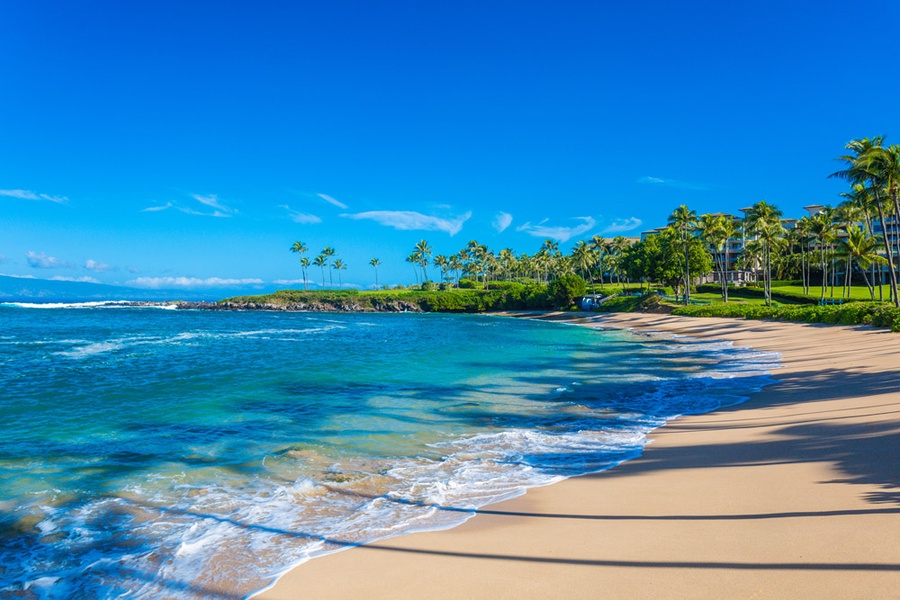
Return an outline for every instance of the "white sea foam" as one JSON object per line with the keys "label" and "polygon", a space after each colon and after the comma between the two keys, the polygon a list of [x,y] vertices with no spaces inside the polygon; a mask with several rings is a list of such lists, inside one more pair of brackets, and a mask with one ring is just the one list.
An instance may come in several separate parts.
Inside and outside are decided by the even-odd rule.
{"label": "white sea foam", "polygon": [[[413,531],[451,527],[473,516],[479,507],[570,476],[602,470],[640,454],[651,429],[678,415],[740,402],[752,387],[765,383],[759,375],[772,368],[777,357],[717,343],[680,341],[655,347],[665,360],[691,365],[710,356],[719,359],[699,370],[666,377],[650,372],[616,374],[626,386],[611,386],[610,396],[595,397],[602,388],[589,370],[548,369],[544,382],[516,391],[523,397],[546,399],[546,412],[567,415],[564,420],[547,419],[547,425],[529,424],[529,406],[542,400],[516,399],[525,417],[510,427],[490,426],[427,445],[419,457],[378,457],[347,454],[279,453],[264,458],[262,475],[248,476],[229,468],[200,476],[190,468],[149,471],[115,497],[95,498],[72,510],[44,509],[38,528],[42,535],[58,536],[61,541],[33,546],[29,554],[15,557],[16,564],[43,565],[58,555],[95,557],[88,566],[82,564],[27,583],[34,589],[43,586],[47,596],[76,596],[83,591],[64,589],[65,578],[102,581],[95,596],[117,597],[124,588],[136,598],[198,598],[211,570],[250,590],[262,588],[288,568],[311,558],[369,541]],[[309,322],[309,327],[255,327],[221,332],[194,330],[158,335],[111,336],[109,340],[73,340],[63,357],[82,358],[162,344],[189,344],[242,339],[293,339],[346,327],[346,322]],[[404,395],[402,403],[386,403],[387,407],[413,402]]]}
{"label": "white sea foam", "polygon": [[67,303],[40,303],[14,302],[0,303],[1,306],[36,309],[79,309],[102,308],[147,308],[169,310],[174,310],[178,308],[174,303],[152,302],[121,300],[115,301],[98,301]]}

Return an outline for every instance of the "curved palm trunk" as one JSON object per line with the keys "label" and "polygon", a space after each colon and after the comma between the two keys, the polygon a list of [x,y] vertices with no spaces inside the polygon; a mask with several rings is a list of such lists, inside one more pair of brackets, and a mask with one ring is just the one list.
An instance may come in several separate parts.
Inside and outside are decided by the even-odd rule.
{"label": "curved palm trunk", "polygon": [[876,190],[875,195],[879,218],[883,233],[883,241],[888,262],[888,271],[890,279],[891,298],[895,306],[900,307],[900,302],[897,295],[897,277],[894,265],[893,253],[889,236],[887,230],[882,203]]}

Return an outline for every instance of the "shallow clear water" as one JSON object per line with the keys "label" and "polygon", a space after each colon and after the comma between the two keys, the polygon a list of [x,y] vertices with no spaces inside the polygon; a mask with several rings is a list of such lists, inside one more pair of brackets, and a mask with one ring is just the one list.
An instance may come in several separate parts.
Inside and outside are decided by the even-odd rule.
{"label": "shallow clear water", "polygon": [[307,558],[367,541],[412,531],[453,526],[472,515],[474,508],[565,477],[605,469],[640,453],[647,432],[675,416],[739,402],[764,383],[777,357],[721,343],[589,329],[528,320],[468,315],[338,314],[178,311],[129,308],[29,308],[0,305],[0,405],[4,434],[0,439],[0,596],[186,598],[241,596],[266,586],[287,568]]}

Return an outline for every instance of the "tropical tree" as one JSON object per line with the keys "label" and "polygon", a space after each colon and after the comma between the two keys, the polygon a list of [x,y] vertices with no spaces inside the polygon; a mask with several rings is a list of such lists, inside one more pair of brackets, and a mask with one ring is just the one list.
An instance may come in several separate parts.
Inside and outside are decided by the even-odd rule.
{"label": "tropical tree", "polygon": [[448,281],[448,273],[450,261],[447,255],[439,254],[434,257],[432,264],[436,267],[441,271],[441,277],[442,281]]}
{"label": "tropical tree", "polygon": [[869,290],[871,299],[875,300],[874,289],[867,276],[866,271],[872,264],[884,264],[888,261],[878,254],[876,249],[878,244],[876,239],[863,228],[856,225],[853,225],[847,228],[847,237],[840,242],[839,253],[847,258],[847,278],[849,282],[853,259],[856,260],[866,285]]}
{"label": "tropical tree", "polygon": [[319,254],[313,261],[313,265],[321,268],[322,274],[322,288],[325,289],[325,268],[328,264],[327,257],[323,254]]}
{"label": "tropical tree", "polygon": [[339,279],[339,287],[343,288],[342,287],[341,271],[347,269],[347,265],[340,259],[335,259],[332,265],[332,268],[337,271]]}
{"label": "tropical tree", "polygon": [[744,218],[745,230],[752,234],[761,245],[761,256],[763,264],[764,280],[764,292],[766,304],[771,306],[772,251],[781,247],[784,234],[784,229],[781,222],[782,212],[776,207],[762,200],[753,205]]}
{"label": "tropical tree", "polygon": [[423,239],[415,244],[413,255],[415,255],[417,264],[422,268],[422,278],[423,284],[427,279],[427,266],[430,260],[433,250],[432,248],[426,240]]}
{"label": "tropical tree", "polygon": [[683,267],[685,292],[684,293],[684,303],[688,305],[690,298],[690,288],[691,284],[690,267],[690,248],[692,239],[698,223],[698,219],[696,211],[691,210],[685,205],[680,205],[668,218],[669,225],[676,234],[678,239],[682,246],[684,254]]}
{"label": "tropical tree", "polygon": [[587,242],[582,240],[576,243],[572,252],[572,257],[576,270],[581,272],[582,278],[590,282],[592,295],[595,290],[590,271],[595,262],[595,257],[594,252],[591,247]]}
{"label": "tropical tree", "polygon": [[609,245],[606,239],[600,236],[593,236],[591,240],[591,249],[594,251],[596,259],[596,266],[599,272],[601,287],[604,283],[603,278],[605,258],[609,251]]}
{"label": "tropical tree", "polygon": [[303,254],[308,251],[308,247],[301,241],[295,241],[293,245],[290,247],[290,251],[301,255],[301,259],[300,261],[303,281],[305,291],[307,288],[307,269],[309,265],[309,260],[302,256]]}
{"label": "tropical tree", "polygon": [[728,218],[721,214],[704,214],[699,218],[698,225],[702,240],[716,252],[713,254],[716,270],[719,274],[720,285],[723,301],[727,302],[728,298],[727,279],[728,263],[728,239],[734,235],[734,225],[732,219]]}
{"label": "tropical tree", "polygon": [[887,262],[891,293],[891,299],[896,307],[900,307],[900,297],[898,297],[898,276],[894,259],[892,244],[887,225],[886,214],[891,212],[887,199],[893,200],[893,212],[896,219],[900,219],[900,202],[897,197],[897,188],[900,181],[900,148],[893,146],[887,149],[883,147],[884,136],[876,136],[871,139],[867,138],[851,140],[845,147],[850,153],[837,158],[846,163],[846,168],[833,173],[830,177],[838,177],[848,180],[851,185],[860,184],[870,189],[879,218],[882,234],[882,241]]}
{"label": "tropical tree", "polygon": [[[326,263],[330,260],[336,255],[335,249],[329,246],[327,246],[323,249],[321,254],[325,257]],[[331,290],[333,287],[332,270],[329,270],[329,286]]]}
{"label": "tropical tree", "polygon": [[369,265],[373,266],[375,270],[375,286],[376,290],[379,286],[378,281],[378,267],[383,263],[377,258],[373,258],[369,261]]}
{"label": "tropical tree", "polygon": [[454,272],[456,286],[458,289],[459,285],[460,273],[464,267],[464,264],[459,254],[454,254],[449,257],[448,262],[448,268]]}
{"label": "tropical tree", "polygon": [[822,271],[821,294],[820,299],[824,301],[828,277],[827,256],[828,251],[832,243],[837,239],[838,233],[838,228],[832,217],[832,208],[826,207],[825,209],[810,218],[810,231],[818,246],[820,257],[820,267]]}

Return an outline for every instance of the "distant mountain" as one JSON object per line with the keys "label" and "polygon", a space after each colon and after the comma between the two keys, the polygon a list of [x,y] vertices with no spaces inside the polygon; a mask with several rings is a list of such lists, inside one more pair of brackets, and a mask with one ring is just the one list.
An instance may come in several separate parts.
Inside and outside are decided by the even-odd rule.
{"label": "distant mountain", "polygon": [[0,276],[0,302],[26,302],[33,303],[56,302],[81,302],[123,300],[150,301],[182,300],[193,301],[215,301],[233,296],[270,293],[277,290],[280,286],[272,285],[234,287],[221,287],[201,289],[148,289],[80,282],[35,279]]}

